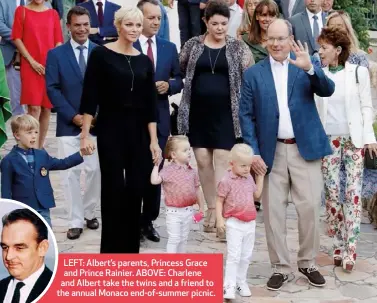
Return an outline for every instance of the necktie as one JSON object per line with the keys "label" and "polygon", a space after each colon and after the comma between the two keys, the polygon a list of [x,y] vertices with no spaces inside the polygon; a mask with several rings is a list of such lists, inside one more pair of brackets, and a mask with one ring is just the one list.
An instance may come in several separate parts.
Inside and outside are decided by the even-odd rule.
{"label": "necktie", "polygon": [[152,40],[149,38],[147,41],[148,44],[147,55],[150,59],[153,64],[154,67],[154,58],[151,43],[152,45]]}
{"label": "necktie", "polygon": [[317,51],[319,49],[317,41],[317,39],[320,33],[319,32],[318,16],[316,15],[314,15],[313,18],[314,19],[313,26],[313,38],[315,43],[315,47]]}
{"label": "necktie", "polygon": [[103,25],[104,16],[103,7],[103,3],[101,1],[97,1],[96,5],[98,6],[98,13],[97,11],[98,17],[99,27],[102,27]]}
{"label": "necktie", "polygon": [[25,284],[22,282],[18,282],[16,285],[14,293],[12,299],[11,303],[19,303],[20,301],[20,290]]}
{"label": "necktie", "polygon": [[79,64],[80,70],[83,76],[85,75],[86,67],[86,63],[85,58],[83,52],[85,48],[86,50],[86,46],[81,45],[76,48],[80,51],[79,56]]}
{"label": "necktie", "polygon": [[25,0],[20,0],[20,6],[25,6]]}

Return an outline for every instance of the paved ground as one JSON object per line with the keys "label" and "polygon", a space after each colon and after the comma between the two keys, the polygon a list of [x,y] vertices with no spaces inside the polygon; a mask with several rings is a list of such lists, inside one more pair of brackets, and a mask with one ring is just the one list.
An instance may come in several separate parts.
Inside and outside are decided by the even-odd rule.
{"label": "paved ground", "polygon": [[[332,261],[328,254],[332,241],[322,233],[321,238],[321,251],[317,258],[318,264],[322,273],[327,278],[327,286],[323,289],[319,289],[309,286],[305,279],[297,272],[291,277],[292,281],[284,286],[279,292],[272,292],[267,290],[265,285],[271,273],[270,269],[263,222],[261,212],[257,218],[256,241],[252,261],[248,273],[248,282],[252,290],[253,297],[245,300],[239,298],[233,302],[274,303],[349,303],[358,302],[377,303],[377,232],[371,225],[362,225],[362,232],[358,250],[358,262],[355,271],[351,274],[347,274],[332,265]],[[66,235],[67,228],[65,219],[64,200],[62,188],[59,182],[59,173],[52,172],[51,177],[54,189],[57,206],[52,212],[52,221],[60,252],[81,253],[99,253],[100,230],[94,231],[86,229],[80,239],[73,241],[67,240]],[[196,225],[190,235],[188,246],[188,252],[195,253],[225,253],[226,244],[218,242],[213,234],[206,234],[201,232],[201,226]],[[288,244],[290,248],[293,268],[295,261],[298,247],[297,216],[294,209],[291,205],[288,209]],[[160,216],[155,224],[161,236],[161,242],[156,244],[148,241],[142,245],[142,253],[164,252],[167,240],[164,211],[162,207]],[[51,155],[57,155],[57,146],[55,136],[55,115],[53,115],[47,141],[46,148]],[[1,151],[2,156],[8,152],[14,144],[14,140],[10,139]],[[169,12],[171,19],[172,28],[177,28],[176,10]],[[115,231],[122,234],[122,238],[126,241],[128,231]],[[176,30],[172,35],[173,42],[178,39],[178,34]],[[100,217],[100,211],[98,207],[98,217]]]}

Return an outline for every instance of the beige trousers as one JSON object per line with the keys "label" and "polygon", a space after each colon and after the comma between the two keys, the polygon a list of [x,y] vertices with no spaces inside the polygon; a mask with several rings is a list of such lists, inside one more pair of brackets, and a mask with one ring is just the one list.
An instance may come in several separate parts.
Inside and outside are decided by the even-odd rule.
{"label": "beige trousers", "polygon": [[323,183],[321,169],[321,160],[309,161],[304,160],[300,155],[296,144],[286,144],[277,142],[273,165],[271,172],[265,179],[262,200],[267,242],[271,265],[279,272],[290,273],[291,271],[289,250],[287,244],[286,211],[288,204],[288,194],[291,192],[293,202],[296,208],[298,216],[299,248],[297,259],[299,268],[307,268],[315,264],[315,259],[319,249],[319,213]]}

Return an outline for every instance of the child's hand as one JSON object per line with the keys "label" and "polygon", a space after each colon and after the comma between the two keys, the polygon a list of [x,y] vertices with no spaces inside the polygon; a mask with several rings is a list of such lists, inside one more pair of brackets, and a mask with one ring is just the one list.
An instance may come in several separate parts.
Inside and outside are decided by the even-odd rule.
{"label": "child's hand", "polygon": [[219,232],[225,233],[225,228],[226,230],[224,220],[223,218],[215,220],[217,221],[216,224],[216,228],[217,228]]}
{"label": "child's hand", "polygon": [[159,157],[157,162],[155,162],[155,166],[160,166],[160,165],[164,159],[163,158],[161,155],[160,157]]}

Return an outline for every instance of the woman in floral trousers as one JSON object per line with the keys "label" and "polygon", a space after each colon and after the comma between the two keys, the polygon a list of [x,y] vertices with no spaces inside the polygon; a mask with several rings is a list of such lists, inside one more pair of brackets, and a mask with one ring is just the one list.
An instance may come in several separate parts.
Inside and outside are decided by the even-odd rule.
{"label": "woman in floral trousers", "polygon": [[[362,209],[361,196],[364,164],[364,152],[375,153],[377,156],[377,146],[372,125],[373,121],[373,112],[369,73],[367,68],[347,62],[351,51],[351,42],[346,32],[336,27],[323,29],[318,39],[320,46],[319,54],[323,65],[325,74],[335,83],[335,93],[329,98],[316,98],[317,107],[324,127],[333,150],[333,154],[325,157],[322,162],[322,169],[325,186],[325,194],[328,229],[328,235],[334,238],[333,253],[334,265],[343,267],[345,271],[352,272],[356,259],[356,246],[360,231],[361,213]],[[341,200],[340,189],[340,174],[342,163],[345,167],[346,177],[345,197]]]}

